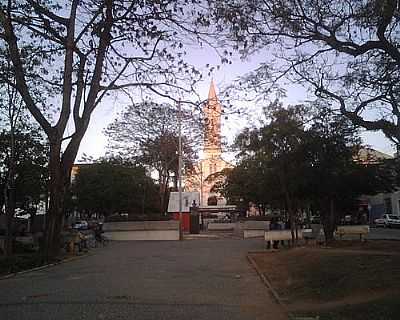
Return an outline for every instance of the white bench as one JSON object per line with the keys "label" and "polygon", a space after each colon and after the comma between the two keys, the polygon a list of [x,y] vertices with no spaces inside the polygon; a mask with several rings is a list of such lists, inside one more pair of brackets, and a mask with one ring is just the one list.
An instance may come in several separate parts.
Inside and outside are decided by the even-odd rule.
{"label": "white bench", "polygon": [[[272,241],[288,241],[292,240],[292,237],[291,230],[271,230],[269,231],[265,231],[264,234],[264,238],[267,243],[271,244]],[[303,239],[303,233],[301,229],[297,230],[298,239]]]}
{"label": "white bench", "polygon": [[268,230],[269,230],[270,225],[270,221],[247,221],[244,223],[243,230],[243,237],[244,239],[251,238],[255,238],[260,237],[261,239],[264,235],[264,232]]}
{"label": "white bench", "polygon": [[[264,233],[264,237],[266,241],[274,241],[287,240],[291,240],[292,238],[291,230],[272,230],[268,231],[265,231]],[[303,237],[303,233],[301,229],[299,229],[298,232],[298,239],[302,239]]]}
{"label": "white bench", "polygon": [[353,226],[338,226],[337,228],[336,235],[338,235],[341,240],[343,236],[346,235],[359,235],[361,241],[362,241],[364,240],[364,236],[368,234],[370,230],[370,227],[367,225],[355,225]]}

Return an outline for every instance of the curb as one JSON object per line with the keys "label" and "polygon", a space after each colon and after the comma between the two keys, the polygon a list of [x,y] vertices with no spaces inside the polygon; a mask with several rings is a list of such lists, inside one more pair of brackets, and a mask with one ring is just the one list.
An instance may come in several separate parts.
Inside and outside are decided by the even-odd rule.
{"label": "curb", "polygon": [[3,276],[0,276],[0,281],[15,277],[19,275],[32,272],[37,271],[48,268],[58,265],[70,262],[94,255],[94,253],[89,253],[84,255],[63,259],[57,262],[52,263],[29,269],[20,271],[18,272],[11,273]]}
{"label": "curb", "polygon": [[[282,307],[283,311],[287,314],[288,318],[288,320],[319,320],[319,316],[315,317],[307,317],[295,316],[295,315],[288,311],[286,304],[283,302],[281,298],[277,292],[273,287],[267,276],[264,275],[259,268],[252,257],[250,256],[251,252],[247,255],[247,258],[249,262],[256,271],[259,276],[264,284],[272,294],[277,303]],[[263,251],[255,251],[259,253]]]}
{"label": "curb", "polygon": [[252,257],[248,253],[247,258],[249,262],[256,271],[262,281],[271,293],[275,300],[280,306],[284,308],[285,312],[288,313],[286,305],[283,302],[276,290],[274,289],[269,280],[261,271],[257,265]]}

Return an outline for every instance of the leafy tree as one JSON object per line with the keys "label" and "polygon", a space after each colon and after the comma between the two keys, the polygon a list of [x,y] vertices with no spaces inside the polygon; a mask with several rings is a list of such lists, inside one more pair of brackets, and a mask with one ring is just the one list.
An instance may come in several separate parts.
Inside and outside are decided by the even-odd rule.
{"label": "leafy tree", "polygon": [[357,198],[362,195],[373,194],[392,190],[395,183],[395,176],[389,166],[382,162],[374,163],[357,160],[360,151],[363,147],[358,133],[358,129],[352,125],[348,119],[332,112],[328,106],[322,104],[318,106],[318,112],[309,130],[308,138],[304,146],[308,165],[305,176],[307,187],[313,206],[320,211],[325,233],[326,242],[333,241],[333,233],[340,218],[355,205]]}
{"label": "leafy tree", "polygon": [[233,45],[244,57],[256,53],[265,55],[265,61],[253,72],[244,78],[242,82],[260,93],[268,94],[270,87],[285,76],[297,82],[307,84],[317,96],[338,105],[342,114],[349,118],[354,124],[373,131],[381,131],[398,146],[400,138],[399,85],[400,47],[400,19],[398,1],[392,0],[342,1],[299,0],[245,1],[238,0],[226,1],[212,1],[213,7],[212,13],[220,32],[219,39]]}
{"label": "leafy tree", "polygon": [[[160,213],[164,213],[168,202],[168,195],[169,185],[172,179],[175,189],[177,189],[178,165],[178,127],[179,118],[178,111],[169,104],[159,104],[151,102],[147,102],[139,104],[131,105],[113,122],[107,128],[106,133],[109,138],[108,152],[111,154],[117,154],[125,158],[133,159],[137,162],[147,166],[150,170],[154,170],[158,173],[159,194],[160,202],[159,200]],[[196,153],[197,146],[201,136],[201,121],[196,120],[194,116],[186,111],[181,112],[182,136],[183,168],[187,171],[193,168],[193,164],[197,156]]]}
{"label": "leafy tree", "polygon": [[[15,85],[27,108],[45,133],[50,143],[49,169],[50,177],[49,185],[50,201],[46,227],[44,253],[46,257],[50,258],[58,253],[65,196],[70,184],[70,174],[82,139],[89,125],[91,116],[104,97],[113,90],[122,90],[136,97],[141,90],[170,97],[172,90],[180,88],[182,83],[187,83],[190,87],[199,77],[199,73],[184,61],[185,50],[183,38],[196,40],[201,38],[193,23],[204,11],[203,7],[184,1],[142,1],[104,0],[100,1],[82,0],[73,0],[68,2],[56,0],[10,0],[0,4],[0,65],[14,76]],[[38,99],[36,95],[38,91],[43,92],[42,99]],[[47,117],[48,109],[52,110],[51,115]],[[7,63],[10,59],[11,65],[7,70]]]}
{"label": "leafy tree", "polygon": [[3,188],[2,196],[4,197],[4,201],[6,218],[6,234],[5,255],[11,255],[12,251],[12,234],[15,211],[15,188],[16,166],[17,159],[16,158],[16,131],[21,120],[22,104],[16,91],[10,84],[4,85],[1,81],[2,87],[0,93],[0,110],[2,114],[2,119],[6,124],[9,129],[9,139],[8,143],[3,145],[8,147],[8,152],[3,155],[7,158],[3,165],[6,173],[3,179]]}
{"label": "leafy tree", "polygon": [[0,125],[4,128],[0,133],[0,201],[0,208],[5,208],[6,222],[6,236],[5,255],[12,255],[12,239],[14,228],[15,209],[18,203],[20,208],[26,207],[29,198],[30,211],[32,223],[36,212],[32,207],[39,202],[39,195],[45,192],[47,185],[47,149],[43,138],[38,129],[31,125],[25,109],[23,101],[15,88],[15,80],[13,84],[6,82],[1,77],[0,82]]}
{"label": "leafy tree", "polygon": [[242,199],[256,203],[264,213],[267,205],[284,210],[288,214],[291,224],[294,240],[296,225],[296,215],[306,196],[303,175],[305,166],[303,145],[306,138],[306,131],[304,125],[306,114],[302,105],[294,106],[284,109],[280,103],[276,101],[269,106],[268,111],[270,122],[259,129],[246,130],[236,138],[236,145],[240,149],[239,155],[240,161],[238,167],[233,169],[227,176],[223,193],[227,194],[228,198],[235,197],[236,201]]}
{"label": "leafy tree", "polygon": [[156,186],[151,178],[147,176],[144,168],[140,166],[131,166],[107,162],[103,162],[86,165],[80,165],[76,179],[73,184],[72,191],[76,198],[75,202],[77,210],[89,217],[95,214],[101,215],[106,217],[115,213],[146,214],[154,214],[154,211],[157,206],[157,190]]}
{"label": "leafy tree", "polygon": [[283,109],[281,104],[277,103],[272,104],[271,120],[261,128],[243,132],[237,137],[236,142],[240,149],[239,156],[240,161],[238,166],[228,173],[225,182],[221,187],[223,192],[228,198],[243,199],[260,204],[264,207],[268,205],[286,211],[289,216],[294,237],[297,213],[308,205],[320,211],[327,242],[332,241],[334,231],[340,216],[354,205],[355,200],[362,194],[372,194],[393,188],[395,176],[392,169],[379,163],[375,164],[362,162],[357,159],[361,145],[357,130],[347,119],[332,112],[329,107],[319,103],[314,114],[305,111],[313,108],[294,106]]}
{"label": "leafy tree", "polygon": [[[12,134],[8,131],[4,130],[0,132],[0,186],[2,197],[0,197],[0,207],[5,206],[8,219],[7,233],[11,238],[13,231],[13,222],[15,215],[15,208],[23,209],[25,213],[30,214],[31,223],[33,223],[36,213],[37,206],[41,200],[43,194],[47,194],[48,172],[48,147],[39,131],[34,129],[22,131],[21,129],[17,129]],[[13,189],[10,188],[10,161],[14,161],[12,172]],[[6,253],[11,254],[11,245],[10,250]]]}

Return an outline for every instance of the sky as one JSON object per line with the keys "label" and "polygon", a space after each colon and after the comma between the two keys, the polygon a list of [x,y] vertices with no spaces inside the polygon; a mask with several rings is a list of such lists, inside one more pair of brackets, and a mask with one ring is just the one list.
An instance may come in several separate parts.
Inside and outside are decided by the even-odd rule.
{"label": "sky", "polygon": [[[200,97],[207,99],[211,79],[214,79],[217,91],[217,94],[227,86],[240,77],[256,68],[264,59],[263,55],[259,54],[251,59],[242,60],[237,57],[233,59],[231,64],[226,64],[215,70],[212,75],[208,75],[206,65],[219,65],[219,58],[215,51],[209,48],[192,48],[188,53],[187,59],[201,71],[203,72],[203,80],[198,85],[196,89]],[[94,112],[87,132],[81,144],[77,158],[78,163],[84,154],[95,159],[105,155],[107,139],[103,133],[103,131],[111,121],[115,119],[119,112],[122,111],[127,102],[122,96],[114,96],[103,101]],[[236,134],[244,127],[257,125],[260,118],[261,110],[251,103],[244,105],[240,102],[232,102],[238,106],[251,111],[246,116],[240,115],[229,115],[226,120],[223,116],[222,123],[222,133],[228,144],[232,142]],[[380,133],[364,132],[362,136],[365,144],[379,151],[392,155],[394,150],[389,140]],[[313,98],[304,87],[291,85],[284,88],[287,90],[286,97],[282,99],[285,105],[296,104]],[[271,96],[271,101],[275,98]]]}

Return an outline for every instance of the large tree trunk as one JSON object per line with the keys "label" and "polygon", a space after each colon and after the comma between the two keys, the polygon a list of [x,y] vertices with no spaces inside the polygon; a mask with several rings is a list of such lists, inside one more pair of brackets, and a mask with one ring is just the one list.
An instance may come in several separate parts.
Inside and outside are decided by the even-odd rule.
{"label": "large tree trunk", "polygon": [[293,207],[293,202],[291,197],[289,193],[286,188],[284,188],[285,192],[286,205],[289,216],[290,227],[292,239],[292,246],[293,246],[297,245],[298,239],[296,235],[295,215],[295,213]]}
{"label": "large tree trunk", "polygon": [[52,260],[58,255],[61,247],[61,239],[60,234],[62,230],[65,203],[65,199],[70,183],[70,174],[72,167],[71,163],[66,164],[62,162],[60,156],[61,146],[61,142],[50,143],[49,175],[50,176],[49,183],[49,194],[50,198],[48,211],[46,217],[46,228],[44,238],[44,244],[43,251],[45,260]]}
{"label": "large tree trunk", "polygon": [[[8,167],[8,171],[6,183],[4,196],[5,200],[6,224],[6,232],[5,251],[5,255],[8,256],[12,255],[13,251],[13,238],[14,226],[15,206],[16,208],[15,199],[15,187],[16,165],[16,158],[15,129],[14,125],[13,118],[10,110],[11,127],[10,134],[10,157]],[[11,111],[11,99],[10,101],[10,109]]]}
{"label": "large tree trunk", "polygon": [[333,242],[334,242],[334,233],[336,226],[336,221],[335,208],[334,199],[330,197],[329,201],[329,205],[322,216],[322,221],[324,230],[325,238],[325,242],[327,246]]}
{"label": "large tree trunk", "polygon": [[8,256],[12,255],[13,251],[13,238],[14,226],[15,204],[15,189],[13,183],[10,183],[12,184],[6,186],[5,191],[5,198],[6,226],[6,233],[5,246],[5,250],[4,255]]}

